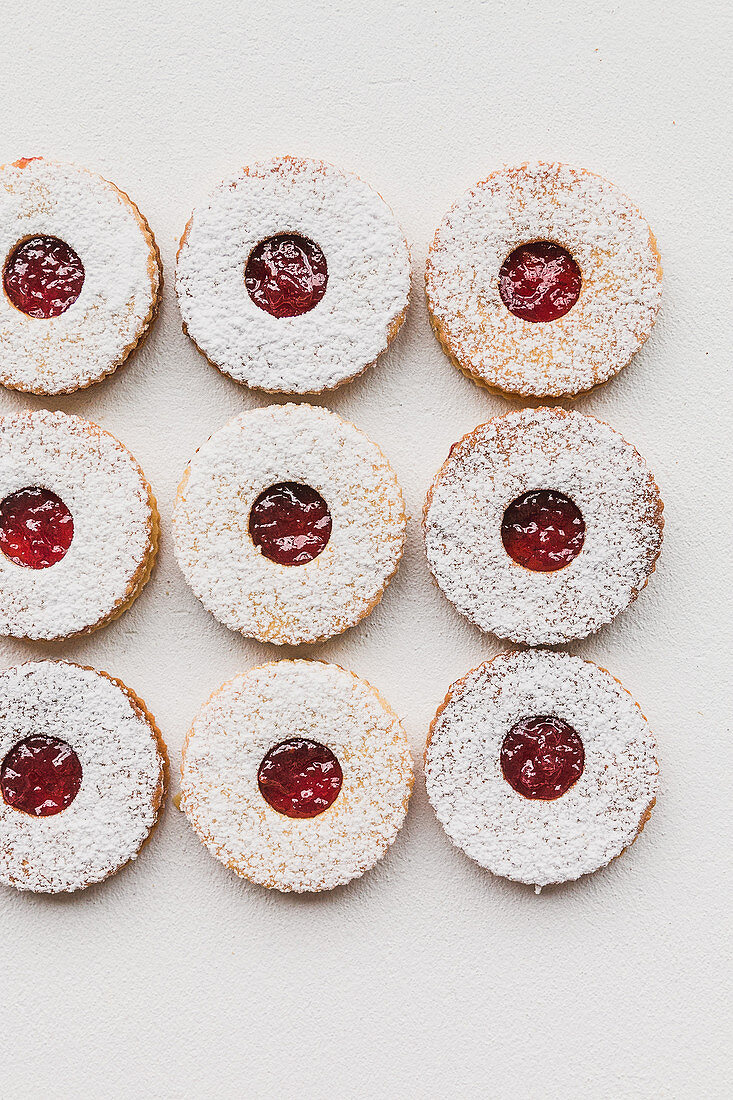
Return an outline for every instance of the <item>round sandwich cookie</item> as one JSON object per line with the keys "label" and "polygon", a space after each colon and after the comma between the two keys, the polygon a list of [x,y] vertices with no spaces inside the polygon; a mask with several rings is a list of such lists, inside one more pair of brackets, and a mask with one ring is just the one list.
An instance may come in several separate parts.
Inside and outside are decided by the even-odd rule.
{"label": "round sandwich cookie", "polygon": [[155,499],[143,473],[133,456],[115,437],[94,424],[74,415],[43,410],[0,417],[0,635],[39,640],[52,640],[92,631],[124,612],[138,596],[150,575],[158,547],[159,523]]}
{"label": "round sandwich cookie", "polygon": [[227,867],[255,883],[287,892],[322,891],[346,883],[371,868],[392,844],[404,820],[413,782],[412,762],[408,742],[400,721],[378,692],[364,680],[336,665],[300,660],[271,663],[248,671],[223,684],[202,708],[187,737],[183,750],[181,807],[208,850]]}
{"label": "round sandwich cookie", "polygon": [[662,271],[655,238],[641,213],[616,186],[588,171],[556,163],[533,163],[500,169],[466,192],[446,215],[437,230],[427,263],[426,284],[429,312],[436,335],[452,361],[471,379],[507,396],[572,396],[602,383],[620,371],[649,336],[660,306]]}
{"label": "round sandwich cookie", "polygon": [[53,893],[81,889],[106,878],[136,857],[157,821],[166,791],[168,770],[167,752],[159,731],[142,701],[123,683],[104,672],[64,662],[42,661],[0,671],[0,882],[24,890]]}
{"label": "round sandwich cookie", "polygon": [[656,482],[641,456],[616,430],[594,418],[554,407],[512,412],[481,425],[454,445],[429,490],[424,513],[424,533],[429,566],[441,590],[460,612],[481,629],[522,644],[558,644],[587,636],[612,620],[635,599],[652,574],[662,545],[663,507]]}
{"label": "round sandwich cookie", "polygon": [[0,383],[10,388],[40,394],[62,394],[85,388],[115,371],[142,340],[157,314],[162,288],[162,274],[158,250],[147,222],[127,195],[105,179],[85,169],[34,156],[0,167],[0,262],[2,266],[2,291],[0,295]]}
{"label": "round sandwich cookie", "polygon": [[176,283],[184,330],[213,365],[239,382],[271,392],[314,393],[334,388],[362,373],[386,349],[407,314],[410,285],[410,258],[404,237],[382,197],[358,177],[323,162],[285,156],[246,167],[234,178],[225,180],[202,206],[195,209],[183,235],[178,256]]}
{"label": "round sandwich cookie", "polygon": [[319,641],[342,632],[368,614],[378,602],[401,557],[405,525],[404,502],[395,474],[379,448],[354,426],[324,408],[290,404],[246,411],[228,423],[200,448],[184,473],[173,512],[174,547],[181,570],[194,593],[219,621],[249,637],[278,644]]}
{"label": "round sandwich cookie", "polygon": [[495,874],[538,887],[569,881],[601,868],[632,844],[649,818],[659,788],[655,740],[637,703],[613,676],[591,662],[564,653],[536,650],[500,655],[466,674],[452,685],[431,726],[425,758],[427,793],[439,820],[452,842],[478,863]]}

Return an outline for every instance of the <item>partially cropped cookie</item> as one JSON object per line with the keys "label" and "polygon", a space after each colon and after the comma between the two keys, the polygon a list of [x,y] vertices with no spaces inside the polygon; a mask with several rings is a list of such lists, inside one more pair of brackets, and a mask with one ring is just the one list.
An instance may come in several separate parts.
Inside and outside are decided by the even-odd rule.
{"label": "partially cropped cookie", "polygon": [[537,650],[501,655],[466,674],[451,687],[432,724],[425,759],[427,794],[450,839],[470,857],[497,875],[539,887],[574,880],[607,864],[635,841],[649,817],[659,789],[655,742],[639,706],[616,679],[593,663],[564,653]]}
{"label": "partially cropped cookie", "polygon": [[103,880],[136,857],[156,823],[165,794],[168,764],[165,746],[154,721],[140,699],[120,681],[103,672],[64,662],[42,661],[0,671],[0,881],[19,889],[43,892],[73,891]]}
{"label": "partially cropped cookie", "polygon": [[150,576],[158,545],[159,523],[155,497],[140,467],[125,446],[99,426],[74,415],[41,410],[0,417],[0,634],[37,640],[52,640],[90,632],[122,614],[137,597]]}
{"label": "partially cropped cookie", "polygon": [[590,634],[612,620],[636,598],[652,574],[662,545],[663,506],[653,474],[635,448],[610,426],[594,418],[554,407],[512,412],[481,425],[453,446],[428,493],[423,520],[428,563],[440,588],[457,609],[481,629],[522,644],[558,644]]}
{"label": "partially cropped cookie", "polygon": [[194,722],[183,749],[181,806],[209,851],[226,866],[255,883],[285,891],[321,891],[346,883],[372,867],[395,839],[405,817],[413,781],[412,763],[407,739],[397,716],[370,684],[336,665],[305,661],[283,661],[258,667],[225,683],[209,699]]}
{"label": "partially cropped cookie", "polygon": [[209,361],[239,382],[271,392],[314,393],[336,387],[364,371],[384,351],[406,317],[410,287],[410,261],[406,243],[392,213],[380,195],[358,177],[320,161],[283,157],[245,167],[235,178],[225,180],[207,200],[195,209],[183,235],[178,256],[176,286],[185,330]]}
{"label": "partially cropped cookie", "polygon": [[372,611],[399,564],[406,522],[402,494],[393,470],[379,448],[356,427],[325,408],[290,404],[246,411],[213,435],[197,452],[183,476],[173,513],[174,550],[186,580],[207,609],[222,623],[250,637],[279,644],[318,641],[344,631]]}
{"label": "partially cropped cookie", "polygon": [[508,395],[548,397],[577,394],[609,379],[624,367],[650,333],[660,307],[662,271],[656,241],[643,215],[617,187],[591,172],[559,163],[534,163],[500,169],[465,193],[446,215],[437,230],[427,263],[426,280],[428,304],[433,327],[447,354],[473,380]]}
{"label": "partially cropped cookie", "polygon": [[0,167],[0,260],[4,287],[0,296],[0,383],[10,388],[41,394],[63,394],[89,386],[114,371],[143,339],[156,315],[163,283],[158,250],[147,222],[130,198],[107,180],[85,169],[33,156]]}

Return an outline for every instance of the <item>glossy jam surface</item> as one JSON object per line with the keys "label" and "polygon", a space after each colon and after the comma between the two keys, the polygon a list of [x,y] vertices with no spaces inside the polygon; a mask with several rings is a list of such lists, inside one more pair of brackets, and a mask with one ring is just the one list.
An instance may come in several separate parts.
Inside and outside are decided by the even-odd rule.
{"label": "glossy jam surface", "polygon": [[555,490],[531,490],[516,499],[506,509],[502,522],[501,533],[504,546],[508,554],[519,564],[531,570],[542,572],[551,572],[562,568],[570,563],[581,551],[585,536],[585,524],[581,512],[570,498]]}
{"label": "glossy jam surface", "polygon": [[73,517],[64,502],[55,494],[45,489],[34,487],[20,490],[8,496],[0,504],[0,550],[16,564],[35,569],[47,568],[57,563],[65,556],[73,540],[74,528]]}
{"label": "glossy jam surface", "polygon": [[312,241],[296,234],[280,234],[259,243],[250,254],[245,271],[245,285],[250,296],[258,307],[278,318],[295,317],[310,311],[319,303],[325,294],[328,277],[326,260],[319,246]]}
{"label": "glossy jam surface", "polygon": [[282,565],[301,565],[310,562],[322,552],[329,540],[332,528],[332,522],[329,508],[321,496],[309,486],[294,482],[284,482],[273,485],[260,494],[252,506],[249,519],[249,533],[254,543],[268,559]]}
{"label": "glossy jam surface", "polygon": [[500,759],[503,775],[515,791],[529,799],[553,800],[562,796],[581,776],[584,766],[584,749],[580,737],[568,723],[554,716],[535,716],[522,719],[508,733],[502,745]]}
{"label": "glossy jam surface", "polygon": [[0,771],[0,788],[5,802],[16,809],[37,817],[52,816],[66,809],[74,800],[79,790],[82,777],[82,768],[78,757],[69,744],[57,738],[43,735],[35,735],[18,742],[6,755]]}
{"label": "glossy jam surface", "polygon": [[518,247],[511,253],[502,266],[499,277],[499,289],[501,298],[508,310],[523,320],[534,322],[549,322],[561,317],[569,311],[579,298],[582,282],[581,272],[571,254],[560,246],[551,242],[539,241]]}
{"label": "glossy jam surface", "polygon": [[9,255],[6,261],[3,274],[4,289],[12,304],[20,311],[31,317],[49,319],[64,313],[78,298],[83,286],[85,274],[81,260],[75,251],[63,241],[53,236],[34,236],[19,243]]}
{"label": "glossy jam surface", "polygon": [[326,810],[338,796],[343,780],[342,770],[338,760],[332,751],[322,744],[311,740],[296,738],[277,745],[266,754],[259,768],[258,775],[259,790],[270,806],[278,812],[292,818],[312,818]]}

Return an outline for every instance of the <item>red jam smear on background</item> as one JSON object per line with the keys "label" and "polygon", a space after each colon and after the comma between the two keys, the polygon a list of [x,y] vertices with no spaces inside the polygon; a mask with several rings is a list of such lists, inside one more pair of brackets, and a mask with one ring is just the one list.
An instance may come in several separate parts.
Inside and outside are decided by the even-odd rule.
{"label": "red jam smear on background", "polygon": [[584,749],[581,739],[575,730],[563,720],[554,716],[536,716],[525,718],[516,723],[504,739],[501,750],[500,759],[503,775],[515,791],[529,799],[538,800],[553,800],[562,796],[581,776],[584,766]]}
{"label": "red jam smear on background", "polygon": [[310,562],[322,552],[329,540],[332,528],[332,521],[328,506],[321,496],[309,486],[294,482],[284,482],[273,485],[260,494],[252,506],[249,519],[249,533],[254,543],[268,559],[282,565],[301,565]]}
{"label": "red jam smear on background", "polygon": [[570,498],[554,490],[532,490],[515,499],[507,508],[502,521],[501,534],[505,549],[515,562],[531,570],[542,572],[556,571],[569,564],[581,551],[585,536],[585,524],[581,512]]}
{"label": "red jam smear on background", "polygon": [[78,298],[83,286],[85,274],[81,260],[75,251],[61,239],[51,236],[34,236],[19,243],[6,259],[3,275],[4,289],[11,303],[20,311],[31,317],[49,319],[64,313]]}
{"label": "red jam smear on background", "polygon": [[45,489],[35,487],[22,489],[6,497],[0,504],[0,550],[16,564],[34,569],[48,568],[61,560],[67,552],[73,539],[74,525],[72,516],[64,502],[55,494]]}
{"label": "red jam smear on background", "polygon": [[63,811],[74,801],[81,785],[82,769],[78,756],[69,744],[57,738],[43,735],[35,735],[20,741],[7,753],[0,770],[0,788],[5,802],[14,808],[36,817],[52,816]]}
{"label": "red jam smear on background", "polygon": [[279,744],[268,752],[260,765],[258,773],[258,784],[263,797],[274,810],[289,817],[302,819],[315,817],[324,811],[334,802],[340,791],[343,779],[342,770],[337,758],[329,748],[312,740],[297,738]]}
{"label": "red jam smear on background", "polygon": [[278,318],[295,317],[310,311],[319,303],[325,294],[328,277],[326,260],[319,246],[312,241],[297,234],[281,234],[261,242],[253,250],[246,265],[245,284],[250,297],[259,308]]}
{"label": "red jam smear on background", "polygon": [[556,244],[544,240],[521,246],[513,251],[502,265],[499,276],[499,290],[502,300],[509,311],[523,320],[534,322],[549,322],[565,315],[579,299],[582,282],[580,269],[568,251]]}

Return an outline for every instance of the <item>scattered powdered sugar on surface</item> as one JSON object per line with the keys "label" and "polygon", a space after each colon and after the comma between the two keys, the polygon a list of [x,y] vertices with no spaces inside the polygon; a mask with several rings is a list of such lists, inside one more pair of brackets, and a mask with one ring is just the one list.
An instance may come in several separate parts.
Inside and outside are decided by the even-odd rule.
{"label": "scattered powdered sugar on surface", "polygon": [[62,315],[47,319],[30,317],[15,308],[0,288],[0,382],[13,388],[49,394],[69,392],[93,383],[117,368],[148,327],[154,315],[161,280],[157,254],[151,235],[131,201],[110,183],[83,168],[37,158],[20,167],[8,164],[0,169],[0,265],[21,240],[38,234],[58,237],[75,250],[84,265],[84,282],[78,299]]}
{"label": "scattered powdered sugar on surface", "polygon": [[[458,610],[482,629],[524,644],[556,644],[585,636],[609,622],[633,600],[651,575],[662,544],[662,505],[654,478],[638,452],[608,425],[592,417],[558,408],[515,411],[487,422],[455,444],[435,480],[426,504],[424,530],[428,561],[438,585]],[[570,564],[554,572],[535,572],[520,565],[507,554],[500,533],[505,508],[518,496],[535,489],[553,489],[566,495],[580,508],[586,527],[583,549]]]}
{"label": "scattered powdered sugar on surface", "polygon": [[[429,798],[450,839],[474,860],[497,875],[538,886],[575,879],[608,863],[636,838],[657,795],[658,777],[655,742],[639,707],[625,689],[609,673],[590,662],[565,654],[542,650],[501,655],[475,669],[453,685],[433,724],[426,754],[426,781]],[[502,775],[500,753],[504,737],[522,717],[554,714],[569,723],[582,739],[585,754],[584,773],[564,795],[552,801],[527,799],[515,791]]]}
{"label": "scattered powdered sugar on surface", "polygon": [[[372,363],[386,347],[404,317],[409,300],[410,260],[406,242],[389,208],[378,193],[358,177],[322,162],[285,157],[250,166],[237,179],[224,181],[205,204],[195,210],[181,244],[177,266],[176,285],[185,330],[211,362],[238,381],[273,392],[310,393],[331,388],[354,377]],[[282,233],[296,233],[316,242],[326,257],[328,280],[325,296],[312,311],[290,318],[273,317],[254,304],[245,288],[245,268],[252,249],[262,241]]]}
{"label": "scattered powdered sugar on surface", "polygon": [[[650,333],[661,302],[661,265],[648,224],[630,200],[611,183],[589,172],[565,165],[537,163],[502,169],[464,194],[439,225],[429,257],[426,274],[428,302],[437,334],[460,367],[487,384],[508,393],[539,396],[573,394],[586,390],[619,372]],[[564,316],[548,323],[525,322],[507,310],[499,294],[499,272],[508,255],[522,244],[546,239],[569,250],[582,272],[582,289],[577,303]]]}
{"label": "scattered powdered sugar on surface", "polygon": [[164,791],[165,763],[152,726],[120,685],[104,674],[64,662],[43,661],[0,671],[0,762],[18,742],[30,736],[45,735],[66,741],[75,751],[83,768],[79,794],[64,811],[49,817],[35,817],[13,808],[0,797],[0,881],[21,889],[46,892],[73,891],[105,878],[136,856],[155,823]]}
{"label": "scattered powdered sugar on surface", "polygon": [[[254,882],[285,891],[311,891],[329,889],[353,879],[372,867],[394,840],[404,820],[413,780],[410,748],[398,718],[370,684],[336,665],[306,661],[282,661],[253,669],[224,684],[205,705],[194,722],[183,751],[181,806],[210,852],[228,867]],[[275,745],[298,736],[324,744],[337,756],[344,776],[340,794],[326,811],[311,819],[294,819],[276,812],[260,794],[257,776],[263,757]]]}
{"label": "scattered powdered sugar on surface", "polygon": [[144,475],[130,453],[114,436],[82,418],[59,412],[38,411],[0,417],[0,501],[20,489],[42,487],[58,495],[73,515],[74,533],[70,548],[61,560],[49,568],[35,569],[18,565],[0,552],[0,634],[37,639],[52,639],[91,629],[129,598],[155,548],[157,523]]}
{"label": "scattered powdered sugar on surface", "polygon": [[[342,632],[371,610],[400,562],[406,521],[402,494],[393,471],[380,449],[352,424],[324,408],[290,404],[247,411],[229,422],[201,447],[190,464],[180,487],[173,518],[174,545],[179,564],[194,593],[222,623],[247,635],[275,643],[311,642]],[[332,515],[332,534],[324,550],[308,564],[285,567],[263,556],[248,534],[251,505],[265,488],[287,480],[307,484],[324,498]]]}

